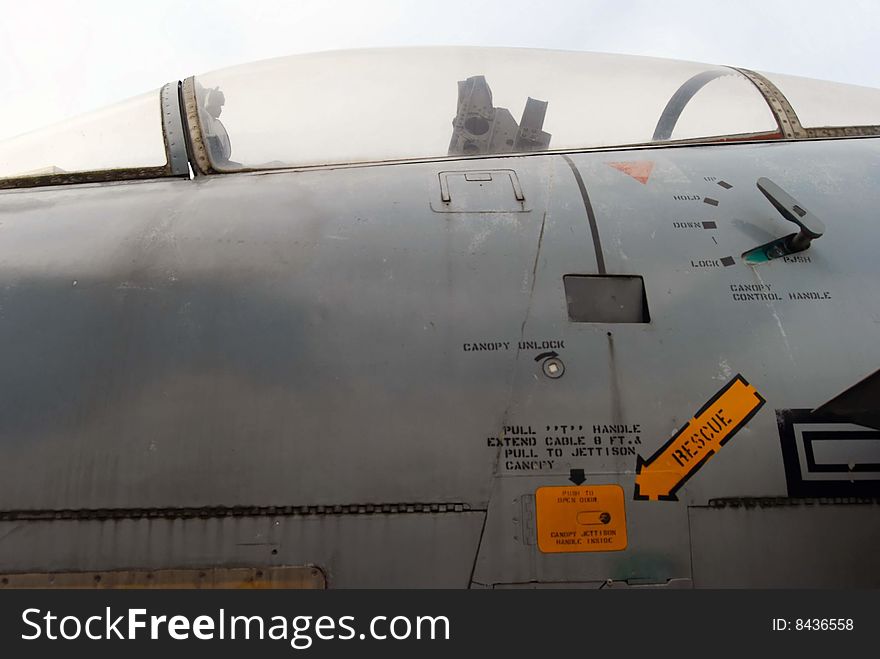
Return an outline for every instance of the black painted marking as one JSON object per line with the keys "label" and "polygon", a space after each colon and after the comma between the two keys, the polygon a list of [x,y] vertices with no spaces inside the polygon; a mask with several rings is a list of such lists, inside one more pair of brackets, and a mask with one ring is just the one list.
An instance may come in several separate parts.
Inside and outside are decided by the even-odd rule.
{"label": "black painted marking", "polygon": [[712,236],[713,243],[714,242],[717,246],[718,242],[714,236]]}
{"label": "black painted marking", "polygon": [[[649,466],[672,445],[681,434],[689,427],[689,423],[685,423],[669,440],[660,447],[646,460],[637,454],[636,469],[636,475],[640,474],[643,468]],[[739,432],[755,415],[764,405],[766,401],[756,390],[754,393],[758,401],[758,405],[734,427],[730,431],[723,440],[719,440],[719,446],[723,446]],[[693,475],[697,473],[706,461],[716,452],[710,449],[706,454],[696,465],[666,496],[659,496],[657,500],[678,501],[676,493]],[[734,385],[738,380],[746,385],[750,384],[741,374],[737,374],[720,390],[711,398],[694,414],[693,418],[699,417]],[[641,495],[639,485],[636,481],[634,491],[634,500],[649,500],[648,495]]]}
{"label": "black painted marking", "polygon": [[[827,425],[821,430],[809,430],[809,424],[857,423],[853,420],[842,420],[839,415],[825,414],[807,409],[782,409],[776,411],[778,428],[789,497],[880,497],[880,464],[875,463],[843,464],[817,464],[813,445],[814,441],[867,440],[880,441],[880,432],[864,428],[859,430],[843,427],[839,430],[827,430]],[[800,426],[806,467],[806,474],[802,469],[798,453],[798,438],[795,432],[795,425]],[[852,479],[853,474],[876,473],[877,479]],[[811,475],[822,475],[822,479],[810,478]]]}
{"label": "black painted marking", "polygon": [[717,186],[718,185],[725,189],[731,189],[733,186],[725,181],[723,180],[722,180],[717,182]]}
{"label": "black painted marking", "polygon": [[704,203],[714,206],[718,206],[719,202],[718,201],[714,199],[709,197],[705,197],[703,200]]}
{"label": "black painted marking", "polygon": [[722,265],[727,266],[732,266],[736,263],[734,258],[730,256],[720,258]]}
{"label": "black painted marking", "polygon": [[818,413],[829,416],[835,416],[850,422],[880,430],[880,409],[876,403],[880,398],[880,370],[878,370],[815,410]]}
{"label": "black painted marking", "polygon": [[534,362],[538,362],[546,358],[555,358],[559,356],[555,351],[551,351],[547,352],[543,352],[539,354],[534,357]]}
{"label": "black painted marking", "polygon": [[570,475],[569,480],[576,485],[580,485],[586,480],[584,470],[582,469],[570,469]]}
{"label": "black painted marking", "polygon": [[703,221],[702,224],[704,229],[717,229],[717,225],[715,221]]}
{"label": "black painted marking", "polygon": [[577,183],[585,209],[590,227],[594,248],[598,271],[599,274],[606,274],[606,269],[597,224],[593,209],[582,177],[574,162],[566,155],[562,155],[572,171]]}

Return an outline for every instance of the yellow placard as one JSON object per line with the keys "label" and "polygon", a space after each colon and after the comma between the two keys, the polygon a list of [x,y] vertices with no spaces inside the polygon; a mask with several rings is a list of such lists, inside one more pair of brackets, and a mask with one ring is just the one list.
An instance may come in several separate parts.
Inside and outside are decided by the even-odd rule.
{"label": "yellow placard", "polygon": [[624,497],[623,489],[618,485],[583,485],[579,486],[553,486],[537,488],[536,493],[537,540],[539,548],[543,553],[620,551],[626,548],[627,542]]}
{"label": "yellow placard", "polygon": [[634,499],[646,500],[676,500],[675,493],[685,481],[689,478],[751,419],[764,403],[764,399],[739,373],[702,407],[693,418],[647,460],[637,457]]}

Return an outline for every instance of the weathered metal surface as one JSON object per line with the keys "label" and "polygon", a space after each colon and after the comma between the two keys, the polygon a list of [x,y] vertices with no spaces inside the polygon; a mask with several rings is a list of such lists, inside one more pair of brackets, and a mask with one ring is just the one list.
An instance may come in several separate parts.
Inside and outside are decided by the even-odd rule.
{"label": "weathered metal surface", "polygon": [[188,143],[190,148],[191,164],[196,173],[207,174],[213,171],[202,132],[193,77],[189,77],[181,83],[181,96],[184,106],[185,129],[188,133]]}
{"label": "weathered metal surface", "polygon": [[43,188],[41,187],[91,183],[99,183],[145,179],[155,179],[169,176],[169,170],[167,166],[136,168],[126,168],[84,172],[76,172],[14,178],[0,178],[0,189]]}
{"label": "weathered metal surface", "polygon": [[776,85],[764,76],[752,70],[741,68],[732,67],[752,82],[765,99],[784,137],[790,139],[800,139],[808,137],[807,131],[801,124],[794,109]]}
{"label": "weathered metal surface", "polygon": [[202,569],[122,570],[95,572],[68,572],[0,574],[0,589],[199,589],[322,589],[327,586],[323,573],[318,568],[309,566],[292,566],[251,568],[247,567],[231,568],[209,566]]}
{"label": "weathered metal surface", "polygon": [[89,509],[7,510],[0,511],[0,521],[41,520],[100,520],[123,519],[176,519],[273,516],[280,515],[352,515],[458,513],[472,510],[470,504],[440,503],[348,504],[301,506],[249,506],[170,508],[121,508]]}
{"label": "weathered metal surface", "polygon": [[784,587],[815,588],[880,588],[880,572],[877,568],[877,549],[880,544],[880,525],[877,521],[880,511],[876,503],[864,505],[830,505],[804,504],[781,507],[692,508],[689,513],[693,551],[693,577],[695,587],[779,588]]}
{"label": "weathered metal surface", "polygon": [[[332,586],[451,586],[542,583],[710,584],[750,576],[735,556],[751,546],[744,533],[717,547],[693,536],[693,509],[720,500],[789,499],[775,410],[815,409],[880,367],[875,209],[880,205],[880,144],[870,139],[582,153],[501,158],[481,159],[480,171],[513,170],[528,204],[526,212],[434,212],[441,200],[438,173],[452,170],[449,162],[251,174],[0,194],[0,380],[0,572],[40,572],[316,564]],[[632,501],[637,455],[651,456],[738,372],[744,375],[768,403],[669,501]],[[591,484],[618,484],[625,490],[628,546],[620,552],[542,554],[533,539],[535,489],[568,484],[574,468]],[[562,278],[598,274],[600,257],[606,274],[642,276],[651,319],[646,323],[571,323]],[[762,175],[772,179],[827,222],[827,234],[797,258],[747,267],[738,256],[787,229],[754,185]],[[805,539],[821,536],[827,515],[817,507],[795,511],[788,560],[808,566],[840,563],[856,543],[877,552],[877,518],[858,511],[841,518],[868,531],[841,534],[837,547]],[[653,163],[644,182],[611,165],[631,160]],[[700,573],[691,561],[731,562],[743,571]],[[542,367],[547,358],[559,360],[565,375],[554,379]],[[575,170],[589,196],[595,226],[591,228]],[[408,501],[439,508],[403,513]],[[801,585],[792,571],[773,583]],[[787,506],[772,526],[784,530]]]}
{"label": "weathered metal surface", "polygon": [[875,136],[880,135],[880,125],[866,125],[864,126],[830,127],[811,127],[806,129],[809,137],[814,138],[835,138],[865,136]]}
{"label": "weathered metal surface", "polygon": [[329,588],[448,587],[468,587],[484,518],[484,511],[448,514],[321,515],[169,519],[53,520],[0,522],[0,556],[4,576],[13,573],[101,572],[111,570],[155,571],[169,568],[205,571],[205,567],[247,567],[255,571],[294,565],[319,568]]}
{"label": "weathered metal surface", "polygon": [[189,170],[187,151],[187,137],[183,130],[178,83],[169,83],[162,87],[160,94],[160,102],[162,110],[162,124],[169,174],[176,176],[188,176]]}

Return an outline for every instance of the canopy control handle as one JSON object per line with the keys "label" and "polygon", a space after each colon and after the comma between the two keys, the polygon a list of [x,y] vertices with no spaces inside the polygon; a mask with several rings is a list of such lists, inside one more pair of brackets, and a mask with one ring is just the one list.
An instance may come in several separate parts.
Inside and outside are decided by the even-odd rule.
{"label": "canopy control handle", "polygon": [[749,263],[760,263],[805,250],[810,246],[812,241],[822,236],[825,231],[825,225],[819,218],[800,204],[797,200],[768,178],[764,177],[758,179],[757,184],[758,189],[785,219],[797,225],[800,229],[798,233],[788,235],[747,251],[742,256]]}

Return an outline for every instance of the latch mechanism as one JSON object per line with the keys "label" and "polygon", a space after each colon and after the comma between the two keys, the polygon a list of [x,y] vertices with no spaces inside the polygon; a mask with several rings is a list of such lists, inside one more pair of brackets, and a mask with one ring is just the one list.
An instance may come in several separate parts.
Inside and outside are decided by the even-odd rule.
{"label": "latch mechanism", "polygon": [[825,224],[812,213],[804,208],[795,199],[765,176],[757,180],[757,187],[785,219],[798,225],[800,231],[775,240],[747,251],[742,255],[746,262],[752,264],[764,262],[791,254],[806,250],[814,239],[821,237],[825,231]]}

